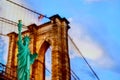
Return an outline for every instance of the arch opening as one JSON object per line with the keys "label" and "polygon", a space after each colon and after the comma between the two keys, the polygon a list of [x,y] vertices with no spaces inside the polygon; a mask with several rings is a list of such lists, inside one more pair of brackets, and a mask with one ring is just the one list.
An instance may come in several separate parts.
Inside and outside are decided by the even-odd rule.
{"label": "arch opening", "polygon": [[52,74],[51,68],[52,64],[51,66],[51,59],[52,61],[51,57],[52,59],[51,54],[51,47],[49,47],[46,52],[45,55],[45,80],[51,80],[51,74],[52,76],[51,72]]}
{"label": "arch opening", "polygon": [[[51,62],[51,52],[50,51],[52,50],[50,49],[50,44],[46,41],[43,42],[42,45],[40,46],[39,52],[38,52],[38,59],[36,61],[35,65],[36,65],[36,67],[35,70],[37,75],[36,75],[36,78],[35,78],[36,80],[49,80],[45,78],[50,78],[51,79],[51,63],[48,62]],[[48,59],[49,56],[49,59]],[[47,76],[47,77],[46,76]],[[37,79],[36,78],[37,78]]]}

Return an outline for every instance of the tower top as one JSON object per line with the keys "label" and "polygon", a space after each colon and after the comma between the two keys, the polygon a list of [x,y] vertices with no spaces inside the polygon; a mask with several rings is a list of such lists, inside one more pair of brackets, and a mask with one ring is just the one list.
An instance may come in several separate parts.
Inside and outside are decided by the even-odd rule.
{"label": "tower top", "polygon": [[48,18],[51,20],[55,21],[56,18],[60,20],[61,21],[65,21],[65,23],[69,26],[67,26],[69,30],[70,26],[67,24],[71,23],[65,18],[66,17],[62,18],[57,14],[55,15],[54,15]]}

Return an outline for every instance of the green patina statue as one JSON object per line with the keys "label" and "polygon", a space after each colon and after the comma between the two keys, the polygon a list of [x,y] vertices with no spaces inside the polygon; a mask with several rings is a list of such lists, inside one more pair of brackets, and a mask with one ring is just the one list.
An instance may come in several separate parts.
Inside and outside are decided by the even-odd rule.
{"label": "green patina statue", "polygon": [[21,32],[22,28],[23,24],[22,26],[22,22],[23,21],[19,20],[18,27],[18,43],[17,41],[18,47],[18,53],[17,58],[18,56],[17,61],[18,61],[17,74],[18,80],[30,80],[30,65],[34,63],[35,58],[37,57],[37,53],[31,54],[29,47],[30,38],[27,36],[24,37],[22,41],[22,36]]}

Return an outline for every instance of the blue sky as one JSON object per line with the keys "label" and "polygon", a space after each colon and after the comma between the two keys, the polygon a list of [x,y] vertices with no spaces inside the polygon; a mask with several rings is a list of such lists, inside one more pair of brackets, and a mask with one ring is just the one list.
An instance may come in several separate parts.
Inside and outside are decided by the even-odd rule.
{"label": "blue sky", "polygon": [[[62,17],[66,17],[70,22],[70,27],[69,34],[72,38],[73,40],[76,44],[80,51],[81,51],[88,61],[100,78],[100,80],[119,80],[120,78],[120,63],[119,65],[120,60],[119,56],[120,44],[120,36],[119,38],[120,30],[120,5],[120,0],[58,0],[46,0],[48,1],[42,0],[21,0],[25,2],[25,5],[34,10],[41,13],[46,15],[49,17],[55,14],[59,14]],[[81,80],[97,80],[93,75],[85,63],[81,58],[78,52],[71,43],[69,40],[69,48],[72,53],[70,54],[71,60],[71,68],[74,70]],[[42,22],[43,22],[48,19],[43,19]],[[0,40],[4,40],[2,39],[0,39]],[[2,45],[1,43],[0,47]]]}
{"label": "blue sky", "polygon": [[[69,34],[78,45],[77,45],[81,51],[85,56],[90,63],[98,74],[101,80],[119,80],[120,78],[120,63],[119,65],[120,60],[119,56],[120,42],[119,33],[120,35],[120,9],[120,0],[58,0],[60,1],[52,0],[47,0],[49,1],[41,0],[37,0],[35,1],[31,0],[27,0],[30,6],[31,2],[32,4],[33,9],[48,16],[48,17],[54,15],[54,14],[58,14],[62,17],[66,17],[70,22],[71,29],[69,30]],[[81,73],[79,73],[76,71],[78,74],[78,76],[81,76]],[[77,61],[77,57],[73,59]],[[79,47],[82,46],[83,46],[83,48]],[[78,63],[81,65],[79,62]]]}

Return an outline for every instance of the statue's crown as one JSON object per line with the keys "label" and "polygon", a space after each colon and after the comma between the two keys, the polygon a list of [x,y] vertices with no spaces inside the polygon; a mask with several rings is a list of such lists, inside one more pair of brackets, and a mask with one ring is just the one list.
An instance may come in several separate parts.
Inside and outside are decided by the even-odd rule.
{"label": "statue's crown", "polygon": [[23,39],[24,40],[28,41],[29,40],[30,42],[30,37],[28,36],[24,36]]}
{"label": "statue's crown", "polygon": [[22,24],[22,20],[18,20],[18,24]]}

